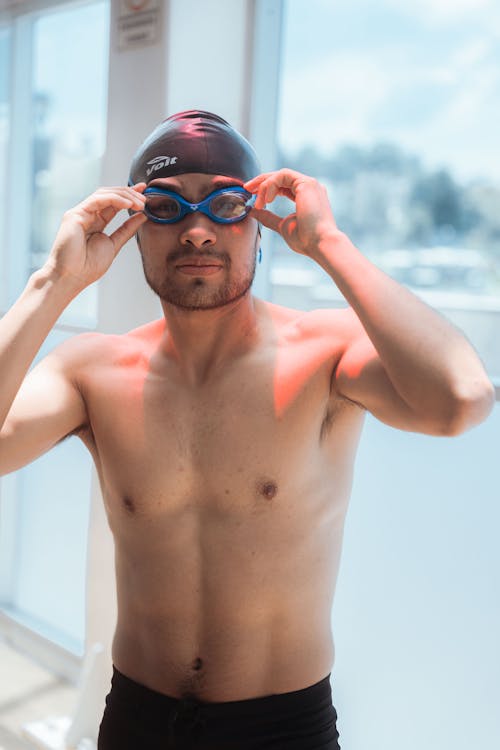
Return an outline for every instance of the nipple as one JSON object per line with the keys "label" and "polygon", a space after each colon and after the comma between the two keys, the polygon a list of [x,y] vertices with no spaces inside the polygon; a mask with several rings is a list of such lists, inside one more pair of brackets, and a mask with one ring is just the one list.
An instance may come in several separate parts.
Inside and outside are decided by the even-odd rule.
{"label": "nipple", "polygon": [[273,499],[276,495],[278,490],[276,483],[272,481],[265,481],[259,483],[259,490],[260,494],[264,496],[265,498],[269,500]]}

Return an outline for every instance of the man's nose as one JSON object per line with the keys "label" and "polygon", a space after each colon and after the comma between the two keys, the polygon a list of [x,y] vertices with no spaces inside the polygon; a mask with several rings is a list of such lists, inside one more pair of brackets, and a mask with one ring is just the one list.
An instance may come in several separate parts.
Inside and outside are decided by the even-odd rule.
{"label": "man's nose", "polygon": [[201,249],[205,247],[209,247],[215,244],[217,237],[215,230],[214,223],[200,212],[195,212],[187,216],[182,221],[182,231],[180,237],[181,244]]}

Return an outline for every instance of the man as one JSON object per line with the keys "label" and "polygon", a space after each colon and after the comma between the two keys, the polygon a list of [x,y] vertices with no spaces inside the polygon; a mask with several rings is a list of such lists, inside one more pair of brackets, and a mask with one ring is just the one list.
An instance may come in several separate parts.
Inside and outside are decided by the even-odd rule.
{"label": "man", "polygon": [[[330,684],[334,653],[330,619],[355,454],[366,410],[396,428],[435,435],[456,435],[484,420],[494,405],[493,388],[477,355],[459,330],[364,258],[337,227],[323,187],[310,177],[285,169],[262,175],[252,146],[219,117],[206,112],[190,111],[170,117],[153,132],[134,156],[128,187],[101,188],[65,215],[46,264],[32,276],[20,298],[0,323],[0,425],[0,471],[4,474],[23,466],[69,434],[77,434],[94,457],[116,552],[118,619],[113,645],[113,677],[99,734],[99,750],[190,748],[218,750],[339,748]],[[61,344],[26,375],[38,348],[69,301],[104,274],[125,242],[136,233],[147,282],[159,297],[165,317],[122,335],[84,334]],[[330,274],[350,305],[347,309],[303,312],[264,302],[250,295],[260,237],[259,222],[281,234],[292,250],[308,256]],[[282,220],[264,207],[280,194],[295,202],[295,212]],[[122,208],[132,215],[108,237],[103,230]]]}

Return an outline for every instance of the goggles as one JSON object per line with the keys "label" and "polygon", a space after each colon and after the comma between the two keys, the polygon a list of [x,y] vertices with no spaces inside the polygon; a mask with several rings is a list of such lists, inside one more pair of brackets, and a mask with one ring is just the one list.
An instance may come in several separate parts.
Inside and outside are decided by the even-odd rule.
{"label": "goggles", "polygon": [[187,214],[199,211],[215,222],[223,224],[228,224],[241,221],[248,215],[256,199],[256,195],[250,193],[240,186],[232,186],[216,190],[208,195],[204,200],[198,203],[190,203],[177,193],[173,191],[159,187],[152,186],[145,189],[146,202],[143,210],[149,220],[162,224],[175,223],[183,219]]}

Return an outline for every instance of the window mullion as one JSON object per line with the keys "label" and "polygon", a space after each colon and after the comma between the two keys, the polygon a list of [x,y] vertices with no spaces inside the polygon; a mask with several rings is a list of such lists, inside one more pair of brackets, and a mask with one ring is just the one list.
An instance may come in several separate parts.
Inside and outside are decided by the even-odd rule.
{"label": "window mullion", "polygon": [[32,83],[33,76],[32,55],[32,43],[33,15],[24,15],[15,19],[12,28],[12,62],[10,104],[10,151],[8,161],[8,182],[6,214],[7,218],[6,234],[7,296],[9,308],[15,301],[25,286],[28,272],[28,264],[32,217],[31,209],[32,197],[33,152],[31,141],[32,116],[33,112]]}
{"label": "window mullion", "polygon": [[17,581],[16,572],[16,551],[18,547],[19,508],[16,502],[19,475],[14,472],[1,478],[0,485],[0,510],[1,514],[0,533],[0,607],[7,606],[13,601]]}

